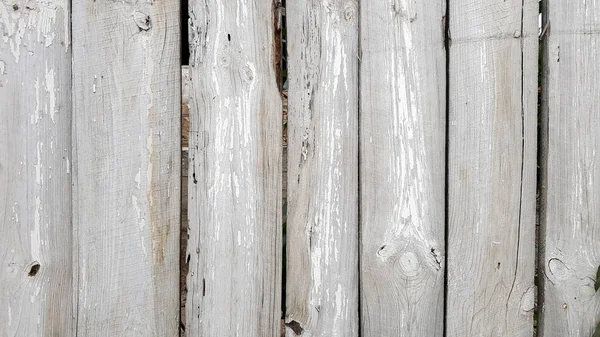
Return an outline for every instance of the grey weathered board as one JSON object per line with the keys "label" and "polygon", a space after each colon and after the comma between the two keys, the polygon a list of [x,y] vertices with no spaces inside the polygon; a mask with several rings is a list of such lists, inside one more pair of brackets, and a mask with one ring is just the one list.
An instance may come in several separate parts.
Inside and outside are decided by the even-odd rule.
{"label": "grey weathered board", "polygon": [[533,331],[535,239],[536,145],[537,99],[537,28],[538,0],[481,1],[477,0],[456,0],[449,3],[450,37],[449,68],[448,228],[447,336],[531,336]]}
{"label": "grey weathered board", "polygon": [[274,34],[275,18],[272,0],[241,1],[237,2],[214,0],[190,0],[190,100],[189,201],[188,205],[189,227],[188,255],[189,263],[186,309],[186,335],[191,336],[255,336],[274,337],[279,334],[281,311],[281,165],[282,147],[281,102],[276,81]]}
{"label": "grey weathered board", "polygon": [[445,141],[446,53],[444,47],[445,16],[446,8],[445,1],[362,1],[361,6],[360,128],[361,305],[362,337],[391,336],[442,336],[444,303],[444,269],[445,249],[444,234]]}
{"label": "grey weathered board", "polygon": [[72,336],[71,194],[71,58],[69,22],[70,10],[68,1],[53,1],[35,2],[2,0],[0,4],[0,336]]}
{"label": "grey weathered board", "polygon": [[541,230],[540,283],[540,304],[542,311],[539,335],[545,337],[588,337],[592,335],[600,319],[600,294],[594,291],[594,282],[600,262],[600,170],[595,152],[600,151],[600,1],[544,1],[545,31],[543,49],[543,131],[542,190]]}
{"label": "grey weathered board", "polygon": [[359,336],[358,316],[358,57],[358,3],[354,0],[336,0],[325,3],[314,1],[288,1],[286,14],[288,26],[289,107],[288,122],[288,196],[286,246],[286,336]]}
{"label": "grey weathered board", "polygon": [[73,39],[74,183],[75,268],[77,336],[145,336],[170,337],[178,335],[179,318],[179,274],[180,140],[180,15],[178,1],[146,2],[98,0],[73,2]]}

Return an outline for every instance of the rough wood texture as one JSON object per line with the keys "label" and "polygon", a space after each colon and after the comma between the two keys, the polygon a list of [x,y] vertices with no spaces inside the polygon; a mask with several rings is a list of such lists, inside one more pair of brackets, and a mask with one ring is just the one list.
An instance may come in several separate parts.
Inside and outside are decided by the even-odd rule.
{"label": "rough wood texture", "polygon": [[358,146],[358,3],[354,0],[334,0],[325,2],[304,0],[289,1],[287,10],[289,58],[288,175],[286,307],[286,336],[358,336]]}
{"label": "rough wood texture", "polygon": [[596,162],[596,152],[600,150],[600,117],[598,113],[600,109],[600,1],[545,1],[544,13],[547,25],[544,43],[543,96],[542,108],[544,124],[542,141],[544,145],[542,165],[542,210],[540,215],[542,226],[541,234],[540,283],[541,304],[540,337],[588,337],[592,335],[600,319],[600,295],[594,291],[594,282],[600,261],[600,168]]}
{"label": "rough wood texture", "polygon": [[444,240],[445,130],[445,84],[446,70],[444,42],[445,16],[445,1],[399,2],[366,1],[361,3],[360,152],[361,248],[361,309],[362,337],[393,336],[441,336],[443,331],[445,244]]}
{"label": "rough wood texture", "polygon": [[67,1],[50,1],[38,2],[1,0],[0,5],[0,336],[21,337],[52,336],[72,336],[71,197],[71,59],[69,23],[70,9]]}
{"label": "rough wood texture", "polygon": [[226,2],[218,0],[190,0],[190,112],[189,223],[188,257],[189,261],[186,334],[190,336],[256,336],[273,337],[279,334],[281,311],[281,135],[281,101],[277,86],[274,65],[274,32],[275,20],[272,0],[258,0],[250,2]]}
{"label": "rough wood texture", "polygon": [[74,2],[73,12],[74,130],[75,171],[74,220],[76,235],[77,332],[78,336],[177,336],[179,320],[179,265],[178,261],[180,188],[180,79],[179,6],[177,1],[144,2],[97,0]]}
{"label": "rough wood texture", "polygon": [[448,198],[448,227],[447,336],[532,336],[534,299],[536,153],[537,87],[537,0],[508,0],[501,3],[475,0],[450,1],[449,109]]}

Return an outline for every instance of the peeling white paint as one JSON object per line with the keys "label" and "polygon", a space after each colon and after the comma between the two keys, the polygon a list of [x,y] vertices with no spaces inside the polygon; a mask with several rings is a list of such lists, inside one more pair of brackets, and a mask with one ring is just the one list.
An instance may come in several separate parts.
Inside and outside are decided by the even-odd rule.
{"label": "peeling white paint", "polygon": [[41,161],[42,161],[42,154],[43,142],[39,142],[36,144],[37,154],[37,162],[38,163],[34,164],[36,173],[36,183],[39,185],[43,185],[43,173],[42,169],[43,165]]}
{"label": "peeling white paint", "polygon": [[34,215],[34,228],[30,234],[30,242],[31,258],[34,260],[39,261],[41,256],[40,252],[41,250],[41,240],[40,235],[41,219],[41,215],[40,213],[42,208],[41,204],[41,200],[39,196],[36,196],[35,203],[36,205]]}
{"label": "peeling white paint", "polygon": [[12,221],[13,219],[15,223],[19,223],[19,218],[17,210],[18,204],[19,203],[15,202],[12,208]]}
{"label": "peeling white paint", "polygon": [[48,66],[46,62],[45,81],[45,89],[48,94],[48,110],[45,112],[50,114],[52,122],[55,124],[56,105],[55,84],[55,73],[54,69],[48,69]]}
{"label": "peeling white paint", "polygon": [[31,124],[35,124],[39,121],[40,117],[39,110],[40,112],[40,90],[39,79],[36,79],[34,82],[36,104],[32,115],[31,116],[30,122]]}
{"label": "peeling white paint", "polygon": [[145,218],[142,217],[142,212],[140,207],[139,206],[137,197],[134,195],[131,196],[132,204],[132,205],[136,213],[137,218],[139,222],[139,225],[140,231],[143,231],[145,227],[146,223],[145,222]]}
{"label": "peeling white paint", "polygon": [[141,167],[140,167],[134,179],[136,183],[136,187],[139,191],[141,184]]}

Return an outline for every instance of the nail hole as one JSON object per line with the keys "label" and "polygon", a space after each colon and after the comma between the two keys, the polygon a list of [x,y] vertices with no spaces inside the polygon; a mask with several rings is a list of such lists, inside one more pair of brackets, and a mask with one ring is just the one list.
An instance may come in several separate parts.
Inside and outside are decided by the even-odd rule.
{"label": "nail hole", "polygon": [[231,35],[229,34],[227,34],[228,41],[231,41]]}
{"label": "nail hole", "polygon": [[41,266],[40,265],[39,263],[36,263],[32,265],[30,270],[28,274],[31,277],[35,276],[39,271]]}

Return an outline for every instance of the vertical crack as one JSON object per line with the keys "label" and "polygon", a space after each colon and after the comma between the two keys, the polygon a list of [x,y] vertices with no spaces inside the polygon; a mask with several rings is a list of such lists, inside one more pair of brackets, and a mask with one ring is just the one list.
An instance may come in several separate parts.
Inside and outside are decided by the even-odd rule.
{"label": "vertical crack", "polygon": [[525,0],[522,0],[521,4],[522,8],[521,15],[521,19],[520,36],[519,36],[521,47],[521,163],[520,184],[519,207],[518,215],[517,238],[516,246],[515,267],[512,284],[506,301],[506,305],[505,318],[508,314],[509,308],[508,308],[510,299],[514,290],[518,272],[520,248],[522,219],[523,187],[525,152],[525,115],[524,107],[525,101],[524,97],[525,93],[524,52],[524,14]]}
{"label": "vertical crack", "polygon": [[446,83],[445,94],[446,98],[445,107],[446,116],[445,135],[445,175],[444,198],[444,239],[446,248],[445,251],[446,257],[444,260],[444,285],[443,332],[443,336],[446,337],[448,333],[447,330],[447,318],[448,306],[447,302],[448,294],[448,277],[449,243],[449,209],[448,205],[449,197],[449,156],[450,104],[450,49],[451,45],[450,22],[450,0],[446,0],[446,9],[445,14],[442,18],[442,27],[444,35],[444,45],[446,60]]}

